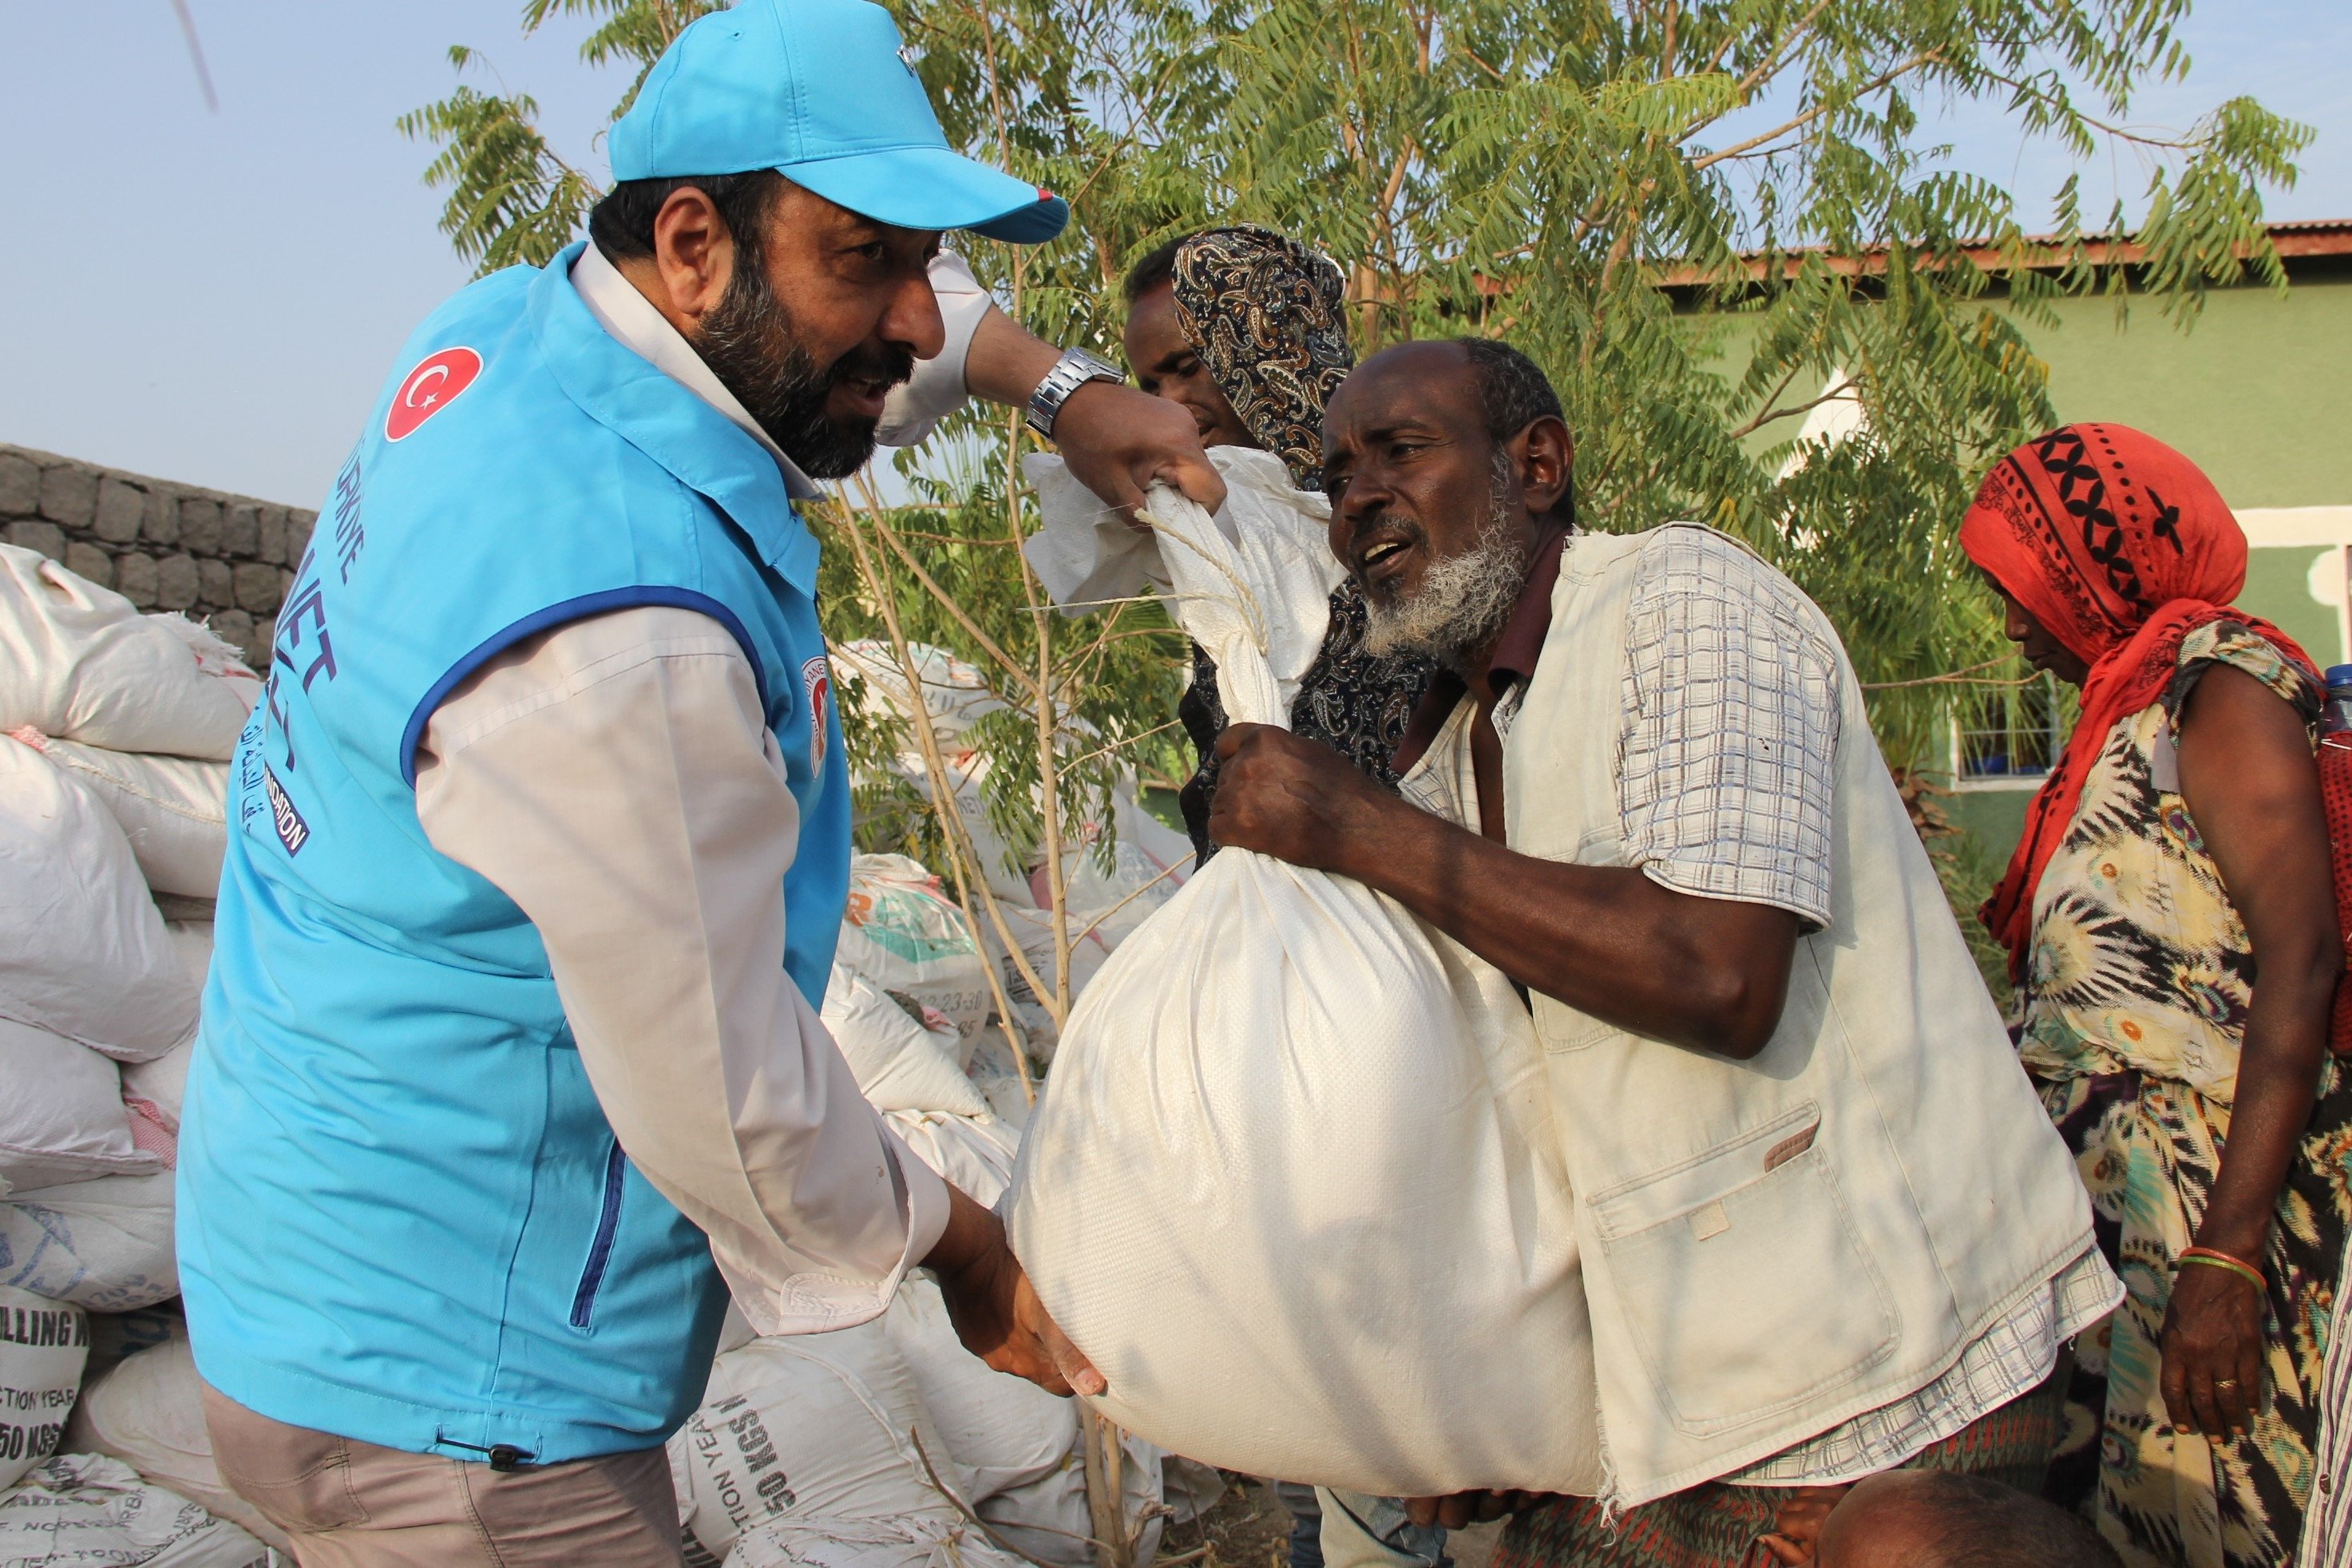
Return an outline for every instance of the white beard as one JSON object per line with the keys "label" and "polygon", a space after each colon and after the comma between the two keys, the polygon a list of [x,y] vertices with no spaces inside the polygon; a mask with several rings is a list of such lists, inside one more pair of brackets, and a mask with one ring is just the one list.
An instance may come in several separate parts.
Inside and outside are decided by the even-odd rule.
{"label": "white beard", "polygon": [[1363,649],[1372,656],[1420,655],[1457,668],[1470,654],[1502,631],[1525,585],[1529,557],[1524,542],[1498,499],[1491,507],[1472,549],[1430,566],[1418,591],[1402,602],[1388,602],[1367,593],[1367,620]]}

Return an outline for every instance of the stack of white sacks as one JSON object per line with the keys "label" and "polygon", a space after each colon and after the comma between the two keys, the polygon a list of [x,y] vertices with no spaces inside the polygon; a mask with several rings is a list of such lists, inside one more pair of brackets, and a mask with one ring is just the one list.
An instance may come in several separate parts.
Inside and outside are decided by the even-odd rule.
{"label": "stack of white sacks", "polygon": [[[1087,1568],[1095,1551],[1077,1406],[986,1367],[961,1346],[935,1282],[916,1274],[876,1322],[821,1335],[757,1338],[732,1314],[703,1405],[668,1447],[692,1563],[723,1561],[746,1568],[802,1563],[840,1568],[1007,1568],[1024,1559],[1052,1568]],[[917,1154],[982,1205],[995,1205],[1007,1186],[1027,1115],[1027,1100],[994,1017],[990,956],[955,900],[922,865],[903,856],[858,855],[823,1015],[865,1094]],[[1217,1474],[1128,1434],[1121,1442],[1119,1511],[1137,1562],[1150,1563],[1164,1524],[1210,1507],[1223,1488]],[[949,703],[927,703],[950,761],[977,765],[959,743],[980,697],[942,679]],[[970,670],[932,649],[925,679]],[[1017,876],[1003,895],[1013,909],[1036,912]],[[836,650],[844,665],[873,650]]]}
{"label": "stack of white sacks", "polygon": [[[225,843],[228,760],[262,687],[228,647],[184,616],[151,616],[31,552],[0,544],[0,1561],[248,1568],[288,1542],[219,1480],[203,1421],[199,1385],[176,1301],[172,1195],[180,1101],[194,1033]],[[1084,1568],[1093,1549],[1076,1407],[982,1365],[958,1344],[935,1283],[917,1275],[877,1322],[829,1335],[754,1341],[739,1322],[717,1362],[705,1405],[669,1448],[681,1512],[698,1561],[854,1568],[1010,1568],[1020,1560]],[[1004,1191],[1027,1101],[993,1018],[989,960],[961,911],[922,866],[898,856],[861,856],[824,1013],[869,1098],[918,1154],[985,1205]],[[1164,1522],[1213,1501],[1218,1479],[1133,1438],[1125,1447],[1123,1518],[1145,1563]]]}
{"label": "stack of white sacks", "polygon": [[[949,776],[954,803],[981,862],[979,869],[1028,971],[1054,984],[1056,934],[1040,856],[1017,856],[991,820],[984,803],[991,764],[974,744],[973,726],[1005,709],[975,667],[932,645],[913,644],[908,650],[937,753]],[[1140,802],[1139,782],[1130,770],[1115,784],[1100,819],[1076,822],[1062,849],[1073,989],[1081,992],[1121,941],[1173,895],[1190,873],[1193,849],[1187,837],[1160,822]],[[887,643],[855,640],[834,647],[833,660],[846,702],[867,719],[910,720],[916,707],[903,667]],[[1052,1061],[1059,1032],[990,920],[980,931],[981,946],[994,964],[1032,1058],[1041,1067]],[[933,794],[919,739],[905,731],[889,771],[919,796]],[[1064,726],[1073,746],[1092,752],[1097,744],[1084,721],[1069,719]],[[1000,1037],[981,1045],[985,1071]],[[996,1064],[1009,1073],[1009,1058]]]}
{"label": "stack of white sacks", "polygon": [[29,551],[0,545],[0,1562],[144,1563],[163,1568],[242,1568],[268,1560],[275,1532],[220,1483],[205,1434],[197,1383],[177,1312],[172,1197],[179,1108],[211,943],[210,909],[220,874],[228,758],[262,688],[228,647],[181,616],[151,616]]}

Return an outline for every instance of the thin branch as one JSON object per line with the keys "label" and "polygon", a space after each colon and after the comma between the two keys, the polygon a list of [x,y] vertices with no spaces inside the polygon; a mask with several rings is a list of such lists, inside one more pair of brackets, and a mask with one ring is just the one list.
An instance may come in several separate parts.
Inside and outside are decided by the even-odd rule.
{"label": "thin branch", "polygon": [[1984,79],[2036,100],[2096,131],[2133,145],[2161,151],[2189,151],[2199,143],[2189,136],[2154,136],[2105,121],[2076,108],[2072,95],[2063,90],[2053,93],[2027,80],[1989,70]]}
{"label": "thin branch", "polygon": [[[1886,87],[1904,75],[1941,58],[1941,50],[1927,50],[1847,94],[1823,101],[1780,126],[1718,151],[1691,160],[1690,171],[1700,172],[1729,157],[1738,156],[1796,131],[1826,114],[1849,107],[1856,100]],[[1696,127],[1680,140],[1685,140],[1696,132]]]}
{"label": "thin branch", "polygon": [[1073,939],[1073,944],[1083,942],[1099,927],[1117,914],[1129,903],[1168,878],[1185,868],[1196,857],[1197,851],[1181,857],[1149,880],[1132,890],[1095,919]]}
{"label": "thin branch", "polygon": [[[924,1471],[937,1491],[992,1545],[1019,1560],[1032,1564],[1032,1568],[1046,1568],[1033,1557],[1015,1547],[980,1516],[942,1479],[927,1451],[918,1430],[910,1423],[908,1435]],[[1040,1526],[1030,1526],[1054,1534],[1067,1535],[1072,1533]],[[1098,1545],[1090,1535],[1074,1537]]]}
{"label": "thin branch", "polygon": [[[976,882],[981,892],[980,908],[985,909],[1010,958],[1036,994],[1040,982],[1006,925],[994,893],[982,873],[980,852],[958,805],[955,783],[920,697],[922,684],[888,584],[883,581],[852,509],[839,508],[861,581],[875,599],[916,710],[910,717],[931,786],[931,808],[940,826],[960,905],[978,943],[980,929],[972,889]],[[1026,1102],[1034,1105],[1035,1090],[1024,1039],[997,963],[983,963],[1001,1025],[1010,1043]]]}
{"label": "thin branch", "polygon": [[2021,687],[2042,679],[2039,671],[2015,678],[1984,678],[1976,673],[2011,661],[2014,654],[2003,654],[1956,671],[1907,680],[1858,683],[1863,690],[1885,690],[1948,684],[2000,687]]}
{"label": "thin branch", "polygon": [[1853,401],[1860,401],[1857,384],[1851,377],[1840,380],[1820,395],[1803,403],[1762,413],[1729,434],[1731,439],[1738,439],[1752,434],[1765,426],[1787,417],[1800,416],[1824,404],[1847,398],[1851,395]]}
{"label": "thin branch", "polygon": [[[1762,406],[1765,411],[1769,411],[1805,367],[1801,361],[1791,365],[1786,374],[1765,398]],[[1738,440],[1752,433],[1768,421],[1767,414],[1760,411],[1758,416],[1738,428],[1729,433],[1729,439]]]}
{"label": "thin branch", "polygon": [[856,481],[865,494],[877,534],[929,593],[989,657],[1002,666],[1010,678],[1020,683],[1024,691],[1034,694],[1034,689],[1020,665],[978,626],[958,602],[945,591],[897,537],[869,478],[861,470]]}
{"label": "thin branch", "polygon": [[1782,53],[1800,37],[1811,29],[1813,25],[1829,6],[1831,0],[1816,0],[1816,4],[1786,35],[1773,43],[1763,58],[1736,87],[1735,95],[1737,101],[1744,106],[1756,88],[1777,75],[1783,67]]}

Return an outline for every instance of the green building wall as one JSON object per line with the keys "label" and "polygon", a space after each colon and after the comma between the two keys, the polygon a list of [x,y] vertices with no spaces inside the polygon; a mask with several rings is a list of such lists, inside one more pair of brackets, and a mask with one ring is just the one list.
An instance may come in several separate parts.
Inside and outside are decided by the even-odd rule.
{"label": "green building wall", "polygon": [[[2140,428],[2184,452],[2211,478],[2226,500],[2247,518],[2253,544],[2241,605],[2279,625],[2323,665],[2352,661],[2338,608],[2314,595],[2315,563],[2332,555],[2333,584],[2344,582],[2343,552],[2352,542],[2352,256],[2309,258],[2289,262],[2290,288],[2283,294],[2257,286],[2214,289],[2185,327],[2147,300],[2134,298],[2121,312],[2112,299],[2070,299],[2053,303],[2054,323],[2027,325],[2028,341],[2050,367],[2052,399],[2061,422],[2107,421]],[[1966,852],[2000,865],[2021,836],[2031,783],[1965,785],[1945,800],[1948,814],[1968,838]],[[2265,511],[2299,508],[2344,508],[2340,543],[2264,544]],[[1727,368],[1745,362],[1747,334],[1734,323],[1724,343]],[[2337,525],[2304,520],[2301,531]]]}

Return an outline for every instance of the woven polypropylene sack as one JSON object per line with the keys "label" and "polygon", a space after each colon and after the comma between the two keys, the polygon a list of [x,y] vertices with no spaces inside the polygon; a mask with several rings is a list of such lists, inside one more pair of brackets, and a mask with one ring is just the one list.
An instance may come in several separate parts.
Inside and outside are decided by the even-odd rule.
{"label": "woven polypropylene sack", "polygon": [[932,1426],[912,1372],[879,1321],[832,1331],[759,1339],[716,1358],[703,1404],[669,1441],[668,1449],[684,1525],[704,1550],[724,1555],[742,1533],[786,1518],[806,1523],[922,1519],[950,1528],[962,1522],[955,1500],[931,1480],[932,1468],[948,1487],[962,1485],[946,1445]]}
{"label": "woven polypropylene sack", "polygon": [[163,1487],[150,1483],[119,1460],[98,1454],[70,1454],[53,1457],[27,1472],[19,1484],[0,1495],[0,1564],[65,1568],[263,1568],[268,1562],[268,1549],[252,1535]]}
{"label": "woven polypropylene sack", "polygon": [[28,1291],[0,1285],[0,1490],[14,1485],[25,1472],[58,1450],[68,1419],[75,1405],[91,1344],[88,1317],[79,1308],[42,1298]]}
{"label": "woven polypropylene sack", "polygon": [[158,1169],[158,1159],[135,1144],[118,1064],[84,1046],[44,1031],[0,1018],[0,1189],[38,1189],[107,1174],[148,1173]]}
{"label": "woven polypropylene sack", "polygon": [[[1539,1047],[1524,1007],[1502,973],[1360,883],[1228,848],[1114,952],[1074,1011],[1016,1169],[1008,1213],[1013,1245],[1048,1310],[1108,1380],[1104,1414],[1170,1449],[1227,1468],[1384,1495],[1427,1495],[1486,1487],[1593,1493],[1601,1481],[1591,1342],[1564,1170],[1553,1134]],[[1230,540],[1198,508],[1160,491],[1151,506],[1181,622],[1215,658],[1226,711],[1234,721],[1282,724],[1296,668],[1270,664],[1266,650],[1297,647],[1275,619],[1305,596],[1285,584],[1307,541],[1267,536],[1246,518]]]}
{"label": "woven polypropylene sack", "polygon": [[100,1311],[127,1311],[153,1305],[179,1294],[173,1228],[174,1173],[164,1169],[152,1173],[100,1176],[47,1188],[15,1191],[0,1203],[0,1283],[22,1289]]}
{"label": "woven polypropylene sack", "polygon": [[820,1016],[851,1068],[862,1093],[878,1110],[979,1114],[986,1110],[985,1102],[959,1063],[960,1038],[953,1025],[941,1015],[936,1029],[915,1017],[871,978],[838,962],[833,966]]}
{"label": "woven polypropylene sack", "polygon": [[47,1030],[124,1061],[152,1060],[185,1038],[197,1022],[199,991],[178,954],[122,831],[104,805],[85,785],[16,739],[0,734],[0,1017]]}
{"label": "woven polypropylene sack", "polygon": [[44,733],[121,752],[158,753],[226,762],[260,691],[259,680],[206,631],[178,617],[144,617],[124,596],[93,584],[27,549],[0,544],[0,731],[29,725]]}
{"label": "woven polypropylene sack", "polygon": [[905,1141],[911,1152],[943,1178],[984,1206],[993,1207],[1009,1183],[1020,1140],[1017,1131],[987,1110],[971,1116],[894,1110],[884,1111],[884,1121]]}
{"label": "woven polypropylene sack", "polygon": [[163,1344],[132,1353],[86,1383],[66,1433],[66,1451],[78,1454],[101,1454],[125,1462],[147,1481],[164,1487],[290,1555],[292,1546],[287,1536],[228,1486],[218,1471],[202,1403],[202,1384],[184,1330]]}
{"label": "woven polypropylene sack", "polygon": [[961,908],[921,864],[900,855],[860,855],[853,857],[851,885],[835,955],[837,963],[863,975],[887,993],[905,996],[953,1020],[965,1052],[987,1020],[992,1000],[984,958]]}
{"label": "woven polypropylene sack", "polygon": [[103,804],[123,831],[142,873],[152,891],[201,900],[216,899],[226,846],[227,764],[184,758],[115,752],[49,737],[26,726],[13,736],[39,752],[55,766],[81,783]]}

